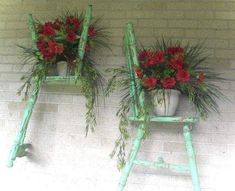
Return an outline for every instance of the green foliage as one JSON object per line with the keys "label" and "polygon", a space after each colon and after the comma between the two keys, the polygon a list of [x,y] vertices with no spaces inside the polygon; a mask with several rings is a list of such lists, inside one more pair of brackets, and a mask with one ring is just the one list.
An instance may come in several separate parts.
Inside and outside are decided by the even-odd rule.
{"label": "green foliage", "polygon": [[[82,23],[84,15],[83,14],[79,15],[66,12],[65,14],[59,17],[53,22],[48,22],[49,24],[47,34],[42,33],[42,26],[47,26],[38,21],[34,24],[32,18],[29,24],[31,29],[37,31],[30,31],[37,36],[33,35],[33,42],[32,47],[29,48],[18,46],[23,49],[23,64],[32,64],[32,68],[21,78],[24,82],[18,93],[25,92],[25,100],[30,92],[30,87],[35,86],[36,82],[45,80],[48,75],[50,70],[55,67],[57,62],[66,60],[71,71],[70,75],[75,75],[77,85],[86,99],[86,136],[89,130],[93,131],[96,124],[96,116],[95,107],[98,103],[98,96],[104,91],[103,89],[104,79],[101,73],[97,68],[97,64],[93,61],[93,53],[97,51],[101,48],[109,48],[108,41],[109,37],[105,28],[99,26],[100,19],[93,20],[89,27],[89,31],[92,27],[96,28],[92,35],[87,40],[86,44],[89,49],[84,49],[84,57],[81,61],[78,54],[78,46],[80,41],[82,29],[83,28]],[[68,27],[73,27],[81,20],[81,27],[75,30],[76,34],[70,41],[66,40],[67,37],[65,36],[68,31],[64,30],[65,20],[71,16],[73,22],[77,22],[77,23],[68,25]],[[56,43],[57,43],[54,51],[57,51],[50,57],[45,57],[46,53],[34,44],[40,42],[47,43],[51,42]],[[56,31],[53,36],[49,36],[52,29],[50,28],[51,26],[55,27],[53,23],[58,23],[60,29],[53,29]],[[63,53],[58,52],[58,48],[60,48]],[[45,45],[44,49],[51,48]],[[71,32],[72,28],[68,30]]]}
{"label": "green foliage", "polygon": [[[219,113],[219,107],[216,101],[226,99],[220,89],[215,83],[218,82],[224,82],[226,79],[222,77],[212,69],[205,66],[208,56],[202,43],[194,46],[187,45],[183,46],[179,40],[175,42],[171,40],[167,41],[163,39],[158,41],[154,47],[151,48],[154,50],[160,50],[164,52],[166,51],[167,47],[182,47],[184,51],[185,64],[187,64],[187,68],[190,72],[191,78],[188,83],[177,84],[176,88],[188,97],[189,101],[193,103],[200,117],[207,118],[210,112],[214,112]],[[123,67],[107,70],[112,76],[107,85],[106,96],[116,90],[122,92],[122,95],[117,113],[119,120],[119,127],[120,135],[116,140],[114,149],[110,156],[113,157],[116,153],[118,160],[118,169],[122,168],[126,160],[126,156],[125,149],[130,135],[128,129],[129,122],[128,117],[131,110],[136,106],[139,112],[137,117],[144,117],[144,123],[138,122],[135,124],[138,126],[142,124],[146,127],[145,132],[145,138],[149,133],[148,125],[149,121],[148,116],[153,112],[153,105],[151,97],[151,90],[147,89],[143,86],[143,81],[137,76],[133,79],[131,77],[127,67],[121,66]],[[202,83],[198,83],[197,76],[200,72],[204,72],[204,78]],[[138,95],[131,95],[130,84],[132,79],[134,87]],[[144,106],[141,106],[137,98],[144,94],[145,99]],[[170,75],[173,71],[167,69],[165,76]],[[134,74],[133,65],[131,69]],[[126,57],[128,55],[125,49]],[[139,51],[143,52],[143,48]],[[155,88],[154,91],[159,90]]]}
{"label": "green foliage", "polygon": [[[116,115],[119,119],[119,124],[118,126],[120,134],[118,138],[116,139],[114,148],[110,155],[111,158],[115,156],[116,155],[118,159],[117,169],[121,169],[124,167],[126,160],[127,156],[126,155],[126,148],[128,141],[130,138],[130,133],[128,129],[129,123],[129,115],[135,104],[137,107],[139,112],[138,115],[139,118],[144,118],[144,122],[145,126],[145,136],[146,138],[149,133],[148,122],[149,122],[147,113],[151,110],[149,109],[152,108],[151,103],[147,101],[143,109],[140,105],[137,98],[143,93],[139,92],[139,94],[137,95],[133,95],[133,97],[130,96],[129,89],[130,82],[129,75],[128,71],[126,67],[122,66],[123,67],[112,69],[108,69],[107,71],[112,77],[108,82],[107,89],[106,87],[105,93],[106,91],[106,96],[108,96],[116,90],[121,92],[121,99],[119,103],[119,108],[117,112],[116,111]],[[139,122],[135,122],[133,125],[138,126],[142,124]]]}
{"label": "green foliage", "polygon": [[109,81],[106,90],[106,96],[108,96],[117,89],[121,91],[122,93],[122,98],[119,104],[120,107],[117,112],[116,115],[119,119],[119,126],[120,136],[116,139],[114,148],[111,154],[109,155],[112,157],[117,154],[118,162],[118,169],[121,169],[125,164],[126,152],[125,154],[126,146],[127,142],[130,137],[130,135],[128,131],[128,127],[129,123],[128,116],[127,114],[129,113],[131,107],[130,102],[131,104],[131,99],[129,95],[129,83],[130,83],[127,69],[124,67],[119,67],[121,68],[112,69],[108,69],[107,72],[109,72],[112,76],[112,77]]}

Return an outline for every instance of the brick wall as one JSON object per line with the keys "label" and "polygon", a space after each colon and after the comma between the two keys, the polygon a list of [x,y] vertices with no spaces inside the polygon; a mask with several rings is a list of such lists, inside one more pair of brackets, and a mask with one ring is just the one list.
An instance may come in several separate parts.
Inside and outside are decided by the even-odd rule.
{"label": "brick wall", "polygon": [[[118,96],[114,95],[106,101],[106,107],[100,106],[99,119],[95,134],[90,134],[88,138],[84,138],[84,99],[74,87],[54,87],[44,86],[41,93],[29,125],[26,141],[32,143],[34,148],[30,157],[16,160],[14,168],[10,169],[5,167],[9,151],[15,137],[25,103],[21,101],[21,97],[15,94],[21,84],[20,79],[21,75],[26,72],[29,66],[21,67],[20,60],[21,50],[17,48],[15,44],[30,45],[30,36],[27,26],[27,14],[31,13],[39,19],[46,19],[59,14],[65,8],[72,10],[76,7],[80,10],[86,7],[88,3],[94,4],[94,14],[103,16],[103,25],[107,27],[112,34],[111,40],[113,52],[104,52],[96,57],[102,63],[104,68],[124,64],[124,59],[121,47],[123,31],[126,22],[130,21],[134,23],[138,39],[147,46],[152,44],[156,37],[166,36],[184,40],[192,43],[205,41],[206,46],[211,56],[208,65],[223,73],[230,79],[235,79],[235,1],[231,0],[123,0],[116,1],[108,0],[39,0],[0,0],[0,7],[0,150],[1,154],[0,161],[0,190],[37,190],[98,191],[114,191],[120,175],[116,168],[116,161],[110,159],[108,155],[112,149],[114,141],[118,134],[117,126],[118,122],[115,113],[118,106]],[[231,100],[231,103],[220,103],[222,112],[220,116],[213,115],[206,121],[202,121],[193,131],[193,139],[196,148],[200,177],[203,191],[233,191],[234,187],[235,133],[235,109],[234,105],[235,91],[235,84],[233,80],[220,85]],[[162,127],[153,127],[151,136],[144,143],[140,154],[141,158],[155,159],[159,156],[163,156],[167,162],[184,163],[186,159],[181,134],[181,129],[173,126],[172,128]],[[127,187],[127,191],[149,191],[153,190],[164,191],[192,191],[190,177],[164,171],[135,167],[130,176]],[[182,100],[178,113],[183,115],[188,108],[187,101]]]}

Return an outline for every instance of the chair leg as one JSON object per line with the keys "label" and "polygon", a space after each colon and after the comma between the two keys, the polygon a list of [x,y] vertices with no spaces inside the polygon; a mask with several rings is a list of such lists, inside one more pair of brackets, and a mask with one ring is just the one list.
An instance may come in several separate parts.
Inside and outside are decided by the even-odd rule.
{"label": "chair leg", "polygon": [[123,169],[122,173],[118,186],[117,191],[123,191],[127,181],[129,175],[133,165],[133,163],[137,156],[140,146],[141,143],[144,135],[144,125],[140,125],[138,129],[136,137],[134,141],[131,153]]}
{"label": "chair leg", "polygon": [[189,165],[192,179],[193,189],[195,191],[201,191],[199,177],[197,167],[195,154],[192,142],[192,137],[190,129],[188,124],[185,124],[183,128],[184,140],[184,141],[186,148],[189,161]]}

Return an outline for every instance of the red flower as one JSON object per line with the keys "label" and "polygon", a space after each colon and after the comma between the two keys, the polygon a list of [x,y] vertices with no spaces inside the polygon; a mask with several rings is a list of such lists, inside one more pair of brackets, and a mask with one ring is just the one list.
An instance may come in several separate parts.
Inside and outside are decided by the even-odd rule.
{"label": "red flower", "polygon": [[137,67],[136,69],[135,67],[135,72],[138,77],[138,78],[142,78],[143,77],[143,73],[141,69],[142,68]]}
{"label": "red flower", "polygon": [[45,49],[45,42],[41,41],[38,41],[37,43],[37,47],[40,51],[44,49]]}
{"label": "red flower", "polygon": [[145,63],[147,67],[152,66],[156,64],[157,64],[157,62],[156,58],[152,58],[150,59]]}
{"label": "red flower", "polygon": [[67,33],[67,39],[68,41],[72,41],[76,40],[76,33],[74,31],[70,30],[68,30]]}
{"label": "red flower", "polygon": [[43,56],[44,59],[46,60],[50,60],[54,57],[54,53],[52,53],[48,50],[50,49],[42,49],[41,52]]}
{"label": "red flower", "polygon": [[148,55],[148,52],[144,50],[144,51],[139,52],[139,53],[138,57],[139,61],[145,61],[143,60],[147,59]]}
{"label": "red flower", "polygon": [[90,27],[92,28],[89,28],[88,32],[88,36],[92,38],[96,36],[97,34],[97,33],[94,27]]}
{"label": "red flower", "polygon": [[179,47],[177,47],[177,53],[179,54],[183,54],[183,48]]}
{"label": "red flower", "polygon": [[190,80],[190,75],[188,71],[184,70],[179,70],[176,75],[177,80],[185,82]]}
{"label": "red flower", "polygon": [[55,35],[55,31],[53,27],[53,23],[49,22],[48,22],[44,24],[43,27],[43,35],[45,35],[47,37],[51,37]]}
{"label": "red flower", "polygon": [[64,49],[63,46],[60,45],[56,42],[48,42],[48,46],[49,52],[53,53],[54,54],[59,54],[63,53]]}
{"label": "red flower", "polygon": [[66,25],[67,24],[73,27],[74,30],[78,30],[80,26],[81,23],[80,22],[77,18],[71,17],[67,17],[66,21]]}
{"label": "red flower", "polygon": [[165,89],[169,89],[174,87],[176,83],[176,81],[174,77],[170,77],[166,78],[161,81],[163,86]]}
{"label": "red flower", "polygon": [[143,65],[143,67],[147,68],[154,65],[164,62],[164,53],[160,51],[155,51],[157,52],[149,52],[146,54],[147,60]]}
{"label": "red flower", "polygon": [[157,59],[158,57],[158,62],[160,63],[164,62],[164,52],[160,51],[156,51],[156,54],[155,52]]}
{"label": "red flower", "polygon": [[202,83],[205,79],[205,74],[203,72],[199,72],[199,74],[197,76],[197,81],[198,83]]}
{"label": "red flower", "polygon": [[169,63],[170,61],[169,67],[173,69],[178,70],[182,69],[184,65],[182,58],[177,58],[179,59],[170,59]]}
{"label": "red flower", "polygon": [[145,78],[143,82],[145,87],[149,90],[153,89],[156,85],[157,83],[157,81],[158,79],[154,77],[148,77],[146,78]]}
{"label": "red flower", "polygon": [[183,48],[179,47],[168,47],[167,50],[167,54],[170,55],[174,55],[178,53],[181,54],[183,53]]}

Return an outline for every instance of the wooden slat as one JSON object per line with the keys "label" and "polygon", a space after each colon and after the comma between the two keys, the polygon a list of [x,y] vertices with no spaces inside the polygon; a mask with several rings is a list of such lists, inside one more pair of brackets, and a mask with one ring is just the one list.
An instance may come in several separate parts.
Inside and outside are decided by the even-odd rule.
{"label": "wooden slat", "polygon": [[148,167],[157,168],[164,169],[162,168],[168,169],[175,172],[187,173],[191,172],[190,171],[189,165],[179,164],[173,164],[167,163],[162,159],[158,161],[141,160],[136,160],[135,159],[134,164],[147,166]]}
{"label": "wooden slat", "polygon": [[[76,85],[79,83],[79,79],[78,81],[75,80],[77,80],[75,76],[69,76],[65,77],[61,76],[47,76],[45,80],[44,79],[44,84],[49,85]],[[76,81],[76,84],[75,82]]]}
{"label": "wooden slat", "polygon": [[[187,118],[181,117],[162,117],[154,116],[150,116],[150,122],[163,122],[178,123],[195,123],[199,121],[200,120],[196,117],[185,117]],[[133,117],[130,117],[128,118],[132,121],[144,121],[144,120],[143,116],[142,118]]]}

